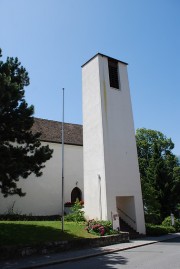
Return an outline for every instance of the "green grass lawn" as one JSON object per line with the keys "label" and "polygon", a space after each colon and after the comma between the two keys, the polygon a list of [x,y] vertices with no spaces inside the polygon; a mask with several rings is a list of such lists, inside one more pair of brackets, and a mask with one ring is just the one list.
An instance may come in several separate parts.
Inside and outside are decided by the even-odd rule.
{"label": "green grass lawn", "polygon": [[61,221],[0,221],[0,245],[27,245],[40,244],[44,242],[60,241],[84,238],[92,238],[97,236],[88,233],[85,229],[85,224],[81,223],[69,222],[64,222],[64,232],[62,232],[61,227]]}

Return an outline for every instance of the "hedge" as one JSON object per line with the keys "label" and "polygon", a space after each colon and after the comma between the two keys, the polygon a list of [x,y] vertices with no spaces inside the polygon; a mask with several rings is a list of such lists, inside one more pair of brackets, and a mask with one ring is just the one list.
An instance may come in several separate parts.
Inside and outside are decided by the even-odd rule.
{"label": "hedge", "polygon": [[146,224],[146,234],[150,236],[157,236],[164,235],[170,233],[175,233],[176,231],[174,227],[170,226],[169,227],[160,225]]}

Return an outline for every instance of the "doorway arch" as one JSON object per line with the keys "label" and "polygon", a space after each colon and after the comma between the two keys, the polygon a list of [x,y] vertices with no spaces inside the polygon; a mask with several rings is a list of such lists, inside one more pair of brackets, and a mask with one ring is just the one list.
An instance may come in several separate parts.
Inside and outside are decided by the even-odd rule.
{"label": "doorway arch", "polygon": [[72,190],[71,195],[71,203],[72,203],[76,202],[77,198],[80,202],[82,199],[82,194],[81,190],[77,187],[76,187]]}

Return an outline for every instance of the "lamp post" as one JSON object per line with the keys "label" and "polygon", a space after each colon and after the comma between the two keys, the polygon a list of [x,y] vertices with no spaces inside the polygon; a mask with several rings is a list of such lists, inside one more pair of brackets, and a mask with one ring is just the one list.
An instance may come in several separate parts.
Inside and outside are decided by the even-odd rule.
{"label": "lamp post", "polygon": [[61,129],[62,135],[62,231],[64,231],[64,88],[62,88],[63,94],[63,99],[62,114],[62,131]]}

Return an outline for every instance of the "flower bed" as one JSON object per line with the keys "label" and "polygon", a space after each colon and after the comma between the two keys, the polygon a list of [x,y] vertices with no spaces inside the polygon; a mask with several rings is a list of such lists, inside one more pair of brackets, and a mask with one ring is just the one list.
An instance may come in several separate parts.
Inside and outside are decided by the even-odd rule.
{"label": "flower bed", "polygon": [[[64,205],[64,207],[73,207],[76,202],[66,202]],[[79,201],[78,204],[79,202],[82,207],[84,205],[84,201]]]}
{"label": "flower bed", "polygon": [[113,230],[112,223],[109,221],[96,221],[93,219],[94,220],[89,220],[87,223],[86,230],[90,233],[101,236],[116,234],[118,234],[118,231]]}

